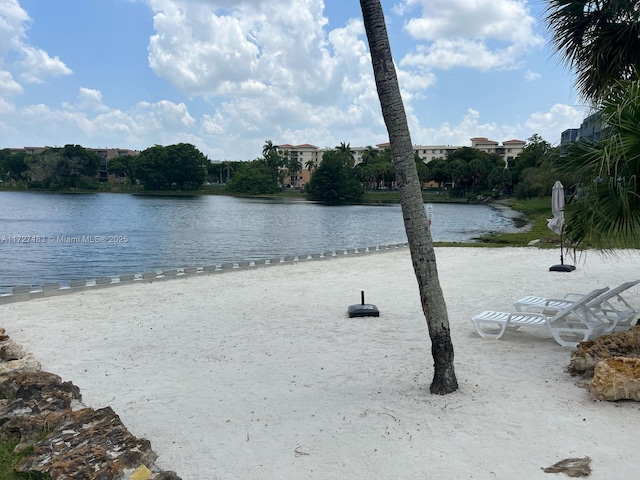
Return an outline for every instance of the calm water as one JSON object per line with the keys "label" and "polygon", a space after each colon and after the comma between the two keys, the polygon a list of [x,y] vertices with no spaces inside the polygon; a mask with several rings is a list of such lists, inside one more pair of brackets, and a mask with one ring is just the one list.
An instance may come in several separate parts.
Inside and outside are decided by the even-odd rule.
{"label": "calm water", "polygon": [[[288,200],[243,199],[220,196],[167,197],[119,194],[60,194],[21,192],[0,192],[0,286],[39,284],[143,272],[148,270],[212,265],[217,263],[275,258],[279,256],[318,253],[326,251],[406,242],[400,205],[360,206],[325,206],[300,199]],[[482,205],[433,204],[432,236],[435,241],[468,241],[488,231],[504,231],[514,228],[513,221],[490,207]]]}

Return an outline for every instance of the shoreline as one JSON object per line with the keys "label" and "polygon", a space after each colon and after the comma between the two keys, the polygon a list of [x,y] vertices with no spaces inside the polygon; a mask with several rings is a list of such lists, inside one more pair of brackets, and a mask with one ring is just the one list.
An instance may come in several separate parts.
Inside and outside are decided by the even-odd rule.
{"label": "shoreline", "polygon": [[391,252],[395,250],[408,247],[408,243],[392,244],[333,251],[304,255],[274,257],[270,260],[245,261],[217,263],[211,265],[152,271],[108,277],[95,277],[91,279],[73,280],[69,282],[48,283],[40,285],[9,286],[12,292],[3,293],[0,289],[0,305],[17,302],[68,294],[78,293],[84,291],[104,288],[187,278],[197,276],[236,272],[245,269],[251,269],[285,265],[291,263],[339,259],[343,257],[355,255],[366,255]]}

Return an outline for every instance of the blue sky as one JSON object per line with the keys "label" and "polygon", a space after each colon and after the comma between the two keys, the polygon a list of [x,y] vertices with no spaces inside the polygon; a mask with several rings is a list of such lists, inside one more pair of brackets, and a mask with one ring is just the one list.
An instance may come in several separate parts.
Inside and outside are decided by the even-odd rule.
{"label": "blue sky", "polygon": [[[333,147],[344,141],[358,147],[387,142],[373,78],[358,0],[55,0],[0,0],[0,147],[80,144],[87,147],[144,149],[155,144],[193,143],[212,160],[250,160],[259,156],[265,141]],[[574,78],[549,48],[543,22],[544,1],[514,0],[382,0],[414,144],[470,145],[470,137],[481,136],[500,142],[514,138],[524,140],[536,133],[554,145],[563,130],[578,126],[589,110],[573,88]]]}

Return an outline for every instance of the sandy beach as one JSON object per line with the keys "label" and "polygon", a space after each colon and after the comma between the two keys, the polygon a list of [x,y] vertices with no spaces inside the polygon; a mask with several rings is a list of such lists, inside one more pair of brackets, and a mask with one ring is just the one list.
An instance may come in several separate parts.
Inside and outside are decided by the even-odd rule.
{"label": "sandy beach", "polygon": [[[583,292],[640,278],[640,253],[623,251],[612,257],[589,251],[566,261],[578,267],[573,273],[548,272],[549,266],[559,262],[559,251],[531,248],[446,248],[436,248],[440,279],[449,311],[459,391],[447,396],[431,396],[432,361],[428,334],[407,247],[385,253],[344,255],[341,259],[309,261],[98,289],[0,306],[0,326],[50,371],[79,386],[85,404],[97,408],[111,406],[134,435],[149,439],[162,468],[176,471],[184,480],[363,479],[538,479],[569,478],[562,474],[543,473],[542,469],[568,457],[591,457],[592,479],[637,479],[640,463],[636,458],[640,408],[638,402],[601,402],[591,399],[582,379],[566,374],[571,348],[561,347],[542,329],[507,332],[501,340],[480,339],[469,318],[485,309],[512,310],[512,301],[526,294],[559,297],[570,291]],[[380,317],[348,318],[347,307],[360,302],[360,290],[380,311]],[[629,303],[640,309],[640,287],[627,291]]]}

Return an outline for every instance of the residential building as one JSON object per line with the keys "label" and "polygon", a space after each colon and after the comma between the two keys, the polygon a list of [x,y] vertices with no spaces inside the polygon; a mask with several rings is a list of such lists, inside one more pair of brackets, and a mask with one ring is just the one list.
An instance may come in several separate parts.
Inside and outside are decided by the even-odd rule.
{"label": "residential building", "polygon": [[136,156],[141,152],[127,149],[111,148],[98,149],[94,148],[87,148],[86,150],[94,152],[101,158],[97,181],[113,183],[118,181],[118,177],[116,175],[108,173],[108,162],[114,158],[126,155]]}
{"label": "residential building", "polygon": [[[287,152],[290,158],[297,158],[304,169],[294,177],[289,178],[285,183],[297,188],[301,188],[309,182],[312,173],[321,162],[323,153],[333,149],[323,148],[308,144],[299,145],[283,144],[277,147],[280,152]],[[482,137],[473,137],[471,141],[471,147],[485,152],[499,155],[505,162],[505,166],[522,152],[526,145],[526,141],[518,140],[508,140],[501,143]],[[413,149],[425,164],[435,159],[446,159],[451,153],[464,146],[440,145],[414,145]],[[354,161],[356,165],[362,162],[364,153],[371,148],[382,150],[390,147],[390,142],[377,144],[373,147],[350,147],[354,157]]]}
{"label": "residential building", "polygon": [[[112,148],[85,148],[85,150],[96,153],[100,158],[100,162],[99,171],[96,179],[101,182],[108,182],[112,183],[117,181],[116,175],[108,174],[108,162],[114,158],[125,155],[129,155],[134,156],[138,155],[141,151],[128,149]],[[23,152],[32,155],[37,155],[43,153],[46,149],[57,148],[61,147],[55,147],[45,146],[43,147],[33,147],[11,148],[7,149],[12,153],[18,153]]]}
{"label": "residential building", "polygon": [[562,132],[561,135],[561,140],[560,144],[563,146],[575,141],[579,138],[579,134],[580,130],[581,129],[575,128],[572,129],[568,129]]}
{"label": "residential building", "polygon": [[510,159],[511,160],[518,156],[522,152],[526,145],[525,141],[515,139],[504,141],[501,145],[497,142],[488,139],[484,137],[475,137],[471,139],[472,144],[471,147],[487,153],[497,154],[504,160],[506,165]]}
{"label": "residential building", "polygon": [[601,121],[599,112],[597,112],[585,118],[578,129],[568,129],[562,132],[561,137],[561,145],[564,146],[574,141],[583,140],[588,140],[596,142],[602,138],[607,128]]}
{"label": "residential building", "polygon": [[313,171],[320,163],[322,159],[322,154],[328,149],[320,149],[319,147],[309,144],[304,144],[295,146],[290,144],[277,145],[280,152],[287,152],[290,159],[297,159],[301,167],[301,171],[297,172],[285,181],[285,185],[290,185],[297,188],[302,188],[309,182]]}

